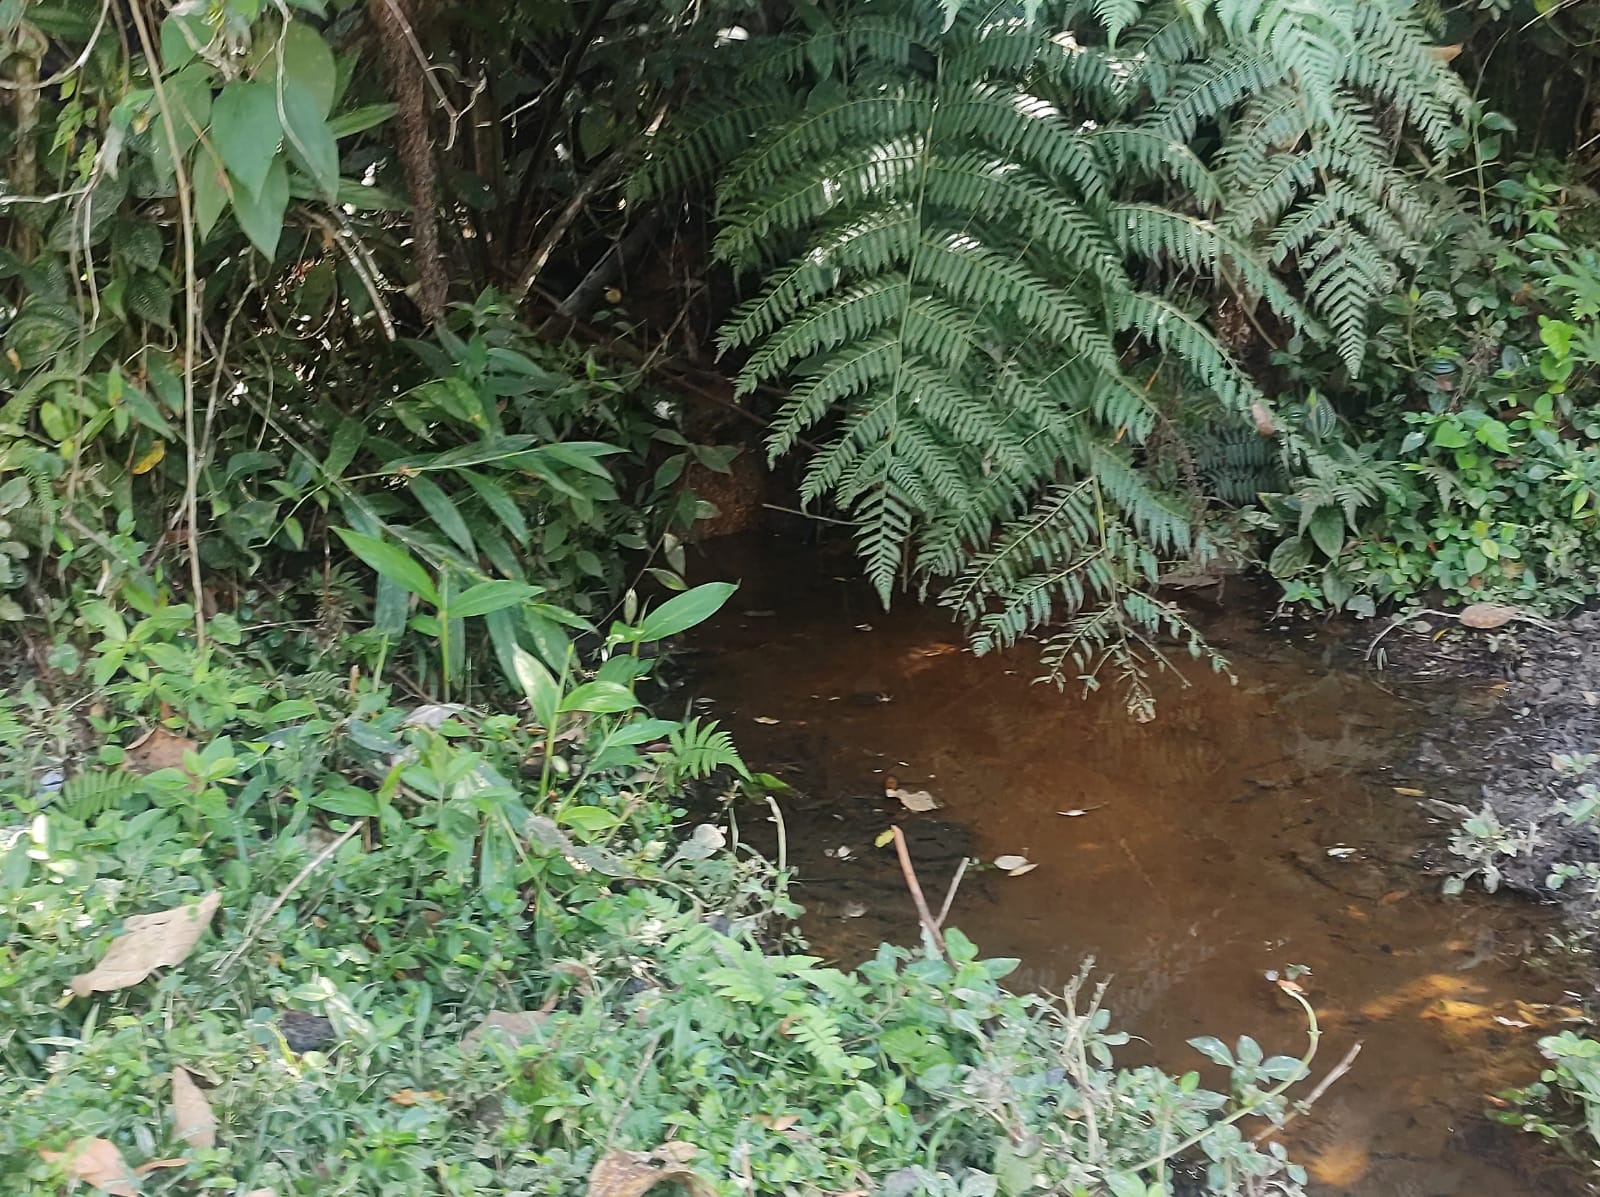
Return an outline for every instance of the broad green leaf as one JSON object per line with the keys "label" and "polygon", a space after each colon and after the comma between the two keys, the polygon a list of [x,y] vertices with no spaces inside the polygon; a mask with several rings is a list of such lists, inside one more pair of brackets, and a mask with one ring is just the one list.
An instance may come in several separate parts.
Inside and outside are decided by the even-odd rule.
{"label": "broad green leaf", "polygon": [[642,704],[628,687],[615,682],[596,680],[579,686],[566,695],[560,705],[561,712],[614,713],[629,710]]}
{"label": "broad green leaf", "polygon": [[164,108],[159,108],[160,118],[149,130],[149,145],[152,165],[164,180],[174,173],[166,121],[171,120],[171,131],[180,161],[200,139],[212,120],[211,70],[207,65],[196,63],[185,68],[163,82]]}
{"label": "broad green leaf", "polygon": [[470,556],[476,557],[477,551],[469,529],[452,499],[434,482],[422,475],[410,479],[410,486],[413,494],[438,527],[464,552]]}
{"label": "broad green leaf", "polygon": [[618,825],[621,820],[616,814],[601,807],[589,805],[581,805],[567,808],[558,815],[558,823],[588,833],[610,829]]}
{"label": "broad green leaf", "polygon": [[397,111],[397,105],[390,103],[383,103],[363,106],[329,120],[329,128],[337,139],[358,133],[374,127],[390,119]]}
{"label": "broad green leaf", "polygon": [[645,744],[664,739],[669,733],[682,727],[682,723],[661,719],[638,719],[610,734],[607,738],[610,745],[621,747]]}
{"label": "broad green leaf", "polygon": [[200,48],[205,46],[211,41],[212,31],[201,13],[173,14],[168,15],[162,22],[159,33],[160,52],[164,69],[169,74],[178,70],[193,60]]}
{"label": "broad green leaf", "polygon": [[1343,546],[1345,535],[1345,524],[1342,512],[1337,507],[1324,507],[1318,509],[1313,515],[1309,523],[1309,529],[1312,539],[1320,550],[1331,559],[1339,557]]}
{"label": "broad green leaf", "polygon": [[500,579],[476,584],[451,599],[449,611],[452,617],[463,619],[484,615],[520,604],[542,592],[541,588],[519,581]]}
{"label": "broad green leaf", "polygon": [[1217,1038],[1212,1036],[1204,1036],[1188,1040],[1189,1045],[1215,1063],[1230,1067],[1234,1064],[1233,1056],[1227,1045]]}
{"label": "broad green leaf", "polygon": [[302,85],[292,79],[285,81],[281,96],[286,148],[295,165],[310,178],[324,197],[331,200],[337,195],[339,176],[339,156],[336,140],[313,95]]}
{"label": "broad green leaf", "polygon": [[330,813],[352,817],[376,817],[381,813],[378,797],[373,793],[353,787],[346,787],[313,796],[308,800],[313,807]]}
{"label": "broad green leaf", "polygon": [[738,587],[734,583],[717,582],[703,584],[670,599],[649,613],[628,638],[644,642],[661,640],[680,633],[703,622],[721,608]]}
{"label": "broad green leaf", "polygon": [[272,161],[259,191],[253,194],[235,177],[232,198],[236,218],[249,240],[269,260],[275,256],[289,199],[288,172],[281,158]]}
{"label": "broad green leaf", "polygon": [[223,165],[208,145],[202,143],[194,155],[191,172],[196,225],[202,240],[209,236],[229,201],[229,182]]}
{"label": "broad green leaf", "polygon": [[316,30],[303,22],[292,21],[272,43],[263,61],[260,79],[275,84],[279,78],[304,90],[314,103],[317,115],[325,119],[331,111],[337,93],[337,71],[333,53],[326,42]]}
{"label": "broad green leaf", "polygon": [[517,682],[527,697],[535,717],[544,728],[551,729],[557,717],[561,694],[559,686],[555,678],[541,662],[518,645],[512,651],[513,668]]}
{"label": "broad green leaf", "polygon": [[408,591],[418,595],[435,607],[439,604],[439,595],[427,570],[402,548],[346,528],[335,528],[337,533],[352,553],[381,576],[390,579]]}
{"label": "broad green leaf", "polygon": [[[267,183],[270,169],[276,161],[282,133],[275,89],[268,83],[235,80],[224,87],[213,103],[211,119],[211,142],[235,181],[254,198]],[[286,205],[287,195],[285,178],[284,200]]]}

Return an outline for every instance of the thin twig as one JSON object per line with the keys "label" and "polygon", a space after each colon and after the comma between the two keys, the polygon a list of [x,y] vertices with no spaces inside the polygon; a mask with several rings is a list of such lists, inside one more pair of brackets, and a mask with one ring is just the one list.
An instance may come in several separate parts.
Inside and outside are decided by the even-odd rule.
{"label": "thin twig", "polygon": [[150,72],[150,78],[161,115],[167,148],[171,157],[180,212],[185,292],[185,318],[183,376],[184,426],[186,461],[184,507],[187,523],[188,564],[198,648],[204,651],[207,639],[204,593],[198,542],[198,447],[196,435],[194,378],[200,318],[200,301],[196,262],[195,224],[191,181],[177,138],[177,115],[169,102],[148,22],[140,4],[130,5],[130,11]]}
{"label": "thin twig", "polygon": [[103,0],[97,21],[86,44],[76,59],[44,80],[16,81],[0,79],[0,91],[37,91],[46,89],[62,82],[83,67],[92,53],[106,22],[111,6],[111,0]]}
{"label": "thin twig", "polygon": [[969,857],[963,857],[952,879],[936,922],[941,930],[949,914],[961,882],[971,861]]}
{"label": "thin twig", "polygon": [[367,825],[367,819],[361,819],[352,824],[348,829],[320,851],[280,893],[258,919],[254,920],[239,945],[220,962],[214,971],[213,976],[220,976],[227,972],[253,943],[271,919],[301,885],[346,842]]}
{"label": "thin twig", "polygon": [[1279,1123],[1265,1127],[1252,1139],[1252,1143],[1259,1143],[1272,1134],[1278,1132],[1300,1115],[1308,1112],[1333,1084],[1349,1071],[1362,1050],[1363,1044],[1358,1041],[1328,1073],[1306,1098],[1295,1103],[1295,1108]]}
{"label": "thin twig", "polygon": [[658,1030],[652,1035],[642,1059],[607,1134],[602,1151],[608,1150],[614,1141],[643,1077],[651,1064],[660,1042],[662,1032]]}
{"label": "thin twig", "polygon": [[932,917],[911,861],[903,832],[897,824],[890,829],[902,872],[923,929],[947,964],[954,970],[957,965],[946,944],[938,922]]}

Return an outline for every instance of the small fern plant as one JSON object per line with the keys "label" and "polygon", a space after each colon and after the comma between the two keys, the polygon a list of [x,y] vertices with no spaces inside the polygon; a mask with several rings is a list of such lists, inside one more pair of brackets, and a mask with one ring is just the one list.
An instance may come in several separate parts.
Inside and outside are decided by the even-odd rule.
{"label": "small fern plant", "polygon": [[[776,458],[804,440],[819,443],[801,487],[807,503],[828,495],[853,516],[867,573],[885,601],[903,580],[930,591],[970,626],[978,652],[1006,646],[1064,616],[1044,650],[1051,677],[1121,675],[1136,714],[1151,713],[1148,674],[1135,659],[1172,641],[1211,656],[1179,610],[1151,595],[1164,562],[1204,560],[1211,552],[1194,499],[1163,483],[1152,441],[1170,396],[1203,398],[1234,429],[1272,424],[1265,400],[1206,324],[1206,296],[1226,287],[1305,337],[1347,336],[1354,369],[1367,305],[1387,279],[1380,260],[1424,218],[1416,188],[1387,162],[1376,104],[1439,146],[1458,99],[1401,0],[1347,0],[1268,6],[1236,0],[1100,0],[1042,5],[942,6],[927,0],[869,0],[828,12],[808,7],[806,27],[732,46],[728,89],[665,136],[639,180],[644,193],[716,183],[719,256],[757,287],[721,329],[721,350],[744,356],[737,389],[789,383],[768,447]],[[1303,277],[1293,290],[1282,268],[1292,264]]]}

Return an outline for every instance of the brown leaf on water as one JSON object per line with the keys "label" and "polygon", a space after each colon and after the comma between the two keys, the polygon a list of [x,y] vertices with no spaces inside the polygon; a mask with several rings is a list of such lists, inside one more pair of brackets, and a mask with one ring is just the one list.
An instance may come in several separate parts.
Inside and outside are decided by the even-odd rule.
{"label": "brown leaf on water", "polygon": [[662,1145],[649,1153],[614,1149],[602,1156],[590,1174],[586,1197],[640,1197],[665,1182],[676,1182],[693,1197],[715,1197],[715,1191],[708,1181],[684,1165],[698,1151],[692,1144],[676,1141]]}
{"label": "brown leaf on water", "polygon": [[216,1117],[208,1100],[187,1069],[179,1067],[172,1071],[172,1111],[175,1134],[192,1147],[201,1150],[213,1148],[216,1143]]}
{"label": "brown leaf on water", "polygon": [[119,1197],[137,1197],[140,1191],[137,1176],[124,1159],[115,1144],[105,1138],[81,1138],[69,1142],[63,1152],[42,1150],[38,1153],[47,1163],[62,1163],[69,1177],[88,1184],[101,1191]]}
{"label": "brown leaf on water", "polygon": [[178,735],[158,725],[126,747],[125,767],[136,773],[145,774],[168,768],[182,769],[185,753],[199,749],[197,743],[190,738]]}
{"label": "brown leaf on water", "polygon": [[1475,603],[1463,608],[1457,615],[1458,622],[1466,627],[1482,630],[1492,630],[1505,625],[1520,614],[1516,608],[1497,603]]}
{"label": "brown leaf on water", "polygon": [[463,1050],[470,1053],[489,1035],[497,1035],[514,1042],[520,1041],[534,1035],[547,1016],[543,1012],[501,1011],[491,1011],[480,1023],[463,1037],[461,1044]]}
{"label": "brown leaf on water", "polygon": [[150,914],[128,916],[123,933],[111,943],[101,961],[92,970],[72,978],[71,987],[76,996],[85,997],[94,992],[120,990],[139,983],[157,969],[174,966],[186,959],[211,921],[220,903],[221,893],[213,890],[197,903]]}

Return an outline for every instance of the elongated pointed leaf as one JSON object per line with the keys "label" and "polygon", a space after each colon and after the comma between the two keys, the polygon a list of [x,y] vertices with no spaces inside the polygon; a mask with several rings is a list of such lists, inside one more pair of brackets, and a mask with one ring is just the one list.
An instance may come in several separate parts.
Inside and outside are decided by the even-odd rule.
{"label": "elongated pointed leaf", "polygon": [[703,622],[721,608],[738,587],[732,583],[717,582],[703,584],[670,599],[649,613],[636,629],[636,638],[641,642],[660,640],[680,633]]}
{"label": "elongated pointed leaf", "polygon": [[500,579],[476,584],[451,600],[450,615],[455,618],[464,619],[484,615],[520,604],[543,592],[541,588],[520,581]]}
{"label": "elongated pointed leaf", "polygon": [[349,529],[334,529],[351,552],[381,576],[420,596],[434,606],[438,605],[439,595],[426,569],[402,548]]}
{"label": "elongated pointed leaf", "polygon": [[511,653],[516,680],[528,699],[536,719],[546,728],[552,727],[557,716],[561,697],[559,685],[548,669],[527,651],[518,646],[513,648]]}
{"label": "elongated pointed leaf", "polygon": [[412,478],[410,484],[412,492],[435,523],[455,544],[471,557],[476,557],[477,551],[470,531],[452,499],[436,483],[425,477],[420,476]]}

